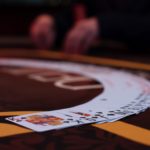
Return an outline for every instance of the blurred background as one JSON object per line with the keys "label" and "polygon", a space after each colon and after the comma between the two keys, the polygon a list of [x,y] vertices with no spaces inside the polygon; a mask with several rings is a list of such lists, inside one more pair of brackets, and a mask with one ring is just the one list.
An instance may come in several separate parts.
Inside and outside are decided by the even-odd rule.
{"label": "blurred background", "polygon": [[60,7],[63,3],[64,6],[64,8],[66,4],[67,6],[68,0],[21,0],[0,0],[0,47],[25,47],[29,48],[33,47],[28,35],[29,29],[29,27],[32,21],[39,15],[43,13],[54,13],[60,11]]}
{"label": "blurred background", "polygon": [[[29,28],[31,24],[32,21],[39,15],[43,13],[49,13],[54,14],[62,11],[69,4],[71,0],[0,0],[0,48],[21,48],[36,49],[32,43],[29,37]],[[125,56],[130,58],[131,57],[136,55],[136,56],[141,58],[142,56],[147,58],[148,60],[150,57],[149,52],[149,48],[141,50],[141,47],[139,51],[137,47],[132,49],[137,49],[131,51],[131,48],[130,48],[126,45],[117,41],[102,41],[99,43],[100,42],[93,43],[92,52],[90,55],[98,55],[112,57],[112,53],[115,58],[119,58],[121,53],[123,58]],[[145,59],[144,57],[143,60]]]}

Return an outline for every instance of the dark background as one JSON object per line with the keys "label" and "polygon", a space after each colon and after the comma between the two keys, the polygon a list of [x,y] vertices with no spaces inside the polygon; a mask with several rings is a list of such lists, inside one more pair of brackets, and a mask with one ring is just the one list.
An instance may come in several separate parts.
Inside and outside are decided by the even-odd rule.
{"label": "dark background", "polygon": [[[0,0],[0,48],[21,48],[36,49],[32,43],[29,37],[29,28],[31,23],[35,18],[37,16],[41,14],[48,13],[54,14],[59,12],[63,10],[68,5],[71,0]],[[95,43],[91,49],[92,49],[89,54],[98,56],[96,55],[119,58],[120,57],[132,58],[136,56],[139,57],[144,60],[146,59],[150,59],[149,48],[147,49],[136,47],[132,48],[132,45],[130,48],[122,43],[118,43],[117,41],[102,41],[99,43],[100,42]]]}
{"label": "dark background", "polygon": [[1,0],[0,3],[0,47],[31,47],[33,46],[31,42],[30,41],[28,34],[30,25],[33,20],[37,16],[40,14],[45,13],[55,13],[62,10],[68,3],[70,1],[68,0],[23,0]]}

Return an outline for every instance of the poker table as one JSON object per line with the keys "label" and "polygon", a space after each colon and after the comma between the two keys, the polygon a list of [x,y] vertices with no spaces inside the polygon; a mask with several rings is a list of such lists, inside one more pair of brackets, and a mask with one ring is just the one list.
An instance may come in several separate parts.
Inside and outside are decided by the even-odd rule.
{"label": "poker table", "polygon": [[[72,73],[62,74],[57,70],[46,70],[41,67],[40,69],[34,68],[14,68],[3,66],[5,67],[0,67],[0,90],[1,88],[0,96],[0,149],[3,150],[32,150],[36,149],[55,150],[59,149],[62,150],[130,150],[150,150],[150,109],[147,110],[137,115],[133,115],[112,123],[96,124],[86,125],[58,130],[39,133],[17,125],[5,120],[6,117],[14,116],[36,112],[52,110],[70,107],[85,103],[102,91],[104,89],[85,89],[75,91],[68,89],[60,89],[54,85],[54,82],[66,75],[73,77],[80,76],[80,75]],[[57,61],[60,63],[63,61],[78,63],[97,65],[128,70],[150,79],[150,64],[115,59],[95,57],[71,55],[66,55],[61,53],[44,51],[45,50],[38,51],[34,51],[15,49],[4,49],[0,51],[0,59],[30,59],[40,61]],[[45,82],[36,82],[28,78],[31,74],[41,73],[48,71],[52,79],[49,83]],[[68,87],[73,87],[85,85],[93,85],[98,84],[93,80],[88,80],[86,81],[80,81],[69,83]],[[45,75],[43,79],[47,82],[47,76]]]}

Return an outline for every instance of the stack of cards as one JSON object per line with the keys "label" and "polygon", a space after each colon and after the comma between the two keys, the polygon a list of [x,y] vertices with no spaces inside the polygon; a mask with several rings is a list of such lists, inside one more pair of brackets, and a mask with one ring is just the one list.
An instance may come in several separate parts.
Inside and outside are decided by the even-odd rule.
{"label": "stack of cards", "polygon": [[75,106],[71,108],[68,108],[60,110],[50,111],[32,114],[25,115],[5,118],[10,121],[38,132],[41,132],[51,130],[56,130],[64,128],[92,123],[96,123],[113,122],[130,115],[137,114],[144,111],[150,107],[150,82],[143,78],[127,72],[114,69],[91,65],[86,65],[74,63],[60,62],[62,63],[56,62],[52,62],[48,61],[44,62],[43,61],[21,60],[16,60],[12,59],[8,60],[4,59],[0,60],[0,64],[22,66],[35,67],[40,68],[42,67],[48,69],[53,69],[80,74],[87,77],[92,78],[101,84],[104,90],[96,97],[92,99],[88,102],[79,106]]}

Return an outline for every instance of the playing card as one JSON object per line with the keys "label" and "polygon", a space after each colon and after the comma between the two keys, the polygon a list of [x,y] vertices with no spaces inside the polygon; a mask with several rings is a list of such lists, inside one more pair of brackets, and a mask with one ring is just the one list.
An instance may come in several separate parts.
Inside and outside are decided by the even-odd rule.
{"label": "playing card", "polygon": [[105,122],[105,121],[109,119],[107,118],[105,118],[102,113],[102,112],[93,113],[92,110],[87,111],[86,108],[85,110],[83,105],[82,109],[75,108],[65,109],[63,112],[63,114],[65,114],[69,116],[73,116],[71,117],[75,118],[80,121],[84,123],[85,124],[92,123],[101,122]]}
{"label": "playing card", "polygon": [[42,132],[50,130],[55,130],[59,129],[64,128],[75,126],[77,126],[85,123],[83,122],[82,122],[71,116],[61,113],[61,111],[51,111],[47,112],[43,112],[32,114],[25,115],[12,117],[6,119],[17,124],[33,130],[38,132]]}
{"label": "playing card", "polygon": [[[17,117],[8,118],[7,120],[9,120],[13,122],[24,126],[39,132],[50,130],[63,128],[80,125],[99,122],[101,123],[106,122],[112,122],[120,119],[130,115],[137,114],[145,110],[150,107],[150,83],[149,81],[134,74],[126,72],[126,71],[109,68],[98,66],[82,64],[62,62],[60,63],[54,61],[52,62],[49,61],[45,62],[44,61],[40,62],[30,60],[30,61],[13,60],[9,61],[4,59],[0,61],[0,64],[5,65],[11,65],[23,67],[35,67],[39,68],[41,67],[47,69],[52,69],[74,73],[76,73],[88,78],[93,79],[101,86],[98,87],[101,92],[94,98],[87,102],[78,106],[74,106],[74,107],[61,110],[52,111],[39,113],[34,115],[34,114]],[[65,79],[65,81],[57,82],[56,81],[55,86],[61,85],[65,83],[67,84]]]}

